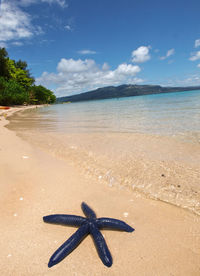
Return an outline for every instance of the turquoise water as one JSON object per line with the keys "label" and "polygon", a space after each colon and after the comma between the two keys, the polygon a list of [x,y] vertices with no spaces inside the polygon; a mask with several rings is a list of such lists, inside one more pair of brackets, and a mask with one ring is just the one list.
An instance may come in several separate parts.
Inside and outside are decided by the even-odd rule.
{"label": "turquoise water", "polygon": [[[59,132],[65,133],[68,132],[76,133],[83,132],[118,132],[127,133],[127,132],[163,135],[174,135],[183,136],[189,138],[195,138],[198,142],[200,131],[200,91],[194,91],[143,96],[131,97],[125,98],[83,102],[67,104],[60,104],[38,109],[37,112],[32,111],[37,122],[37,127],[44,131]],[[38,117],[42,117],[45,119],[38,123]]]}
{"label": "turquoise water", "polygon": [[128,188],[135,193],[141,193],[148,197],[161,200],[193,211],[200,215],[199,165],[200,161],[200,91],[183,92],[125,98],[55,105],[28,110],[14,114],[10,120],[9,128],[15,130],[20,137],[43,150],[75,167],[83,177],[88,177],[111,188],[116,187],[120,189]]}

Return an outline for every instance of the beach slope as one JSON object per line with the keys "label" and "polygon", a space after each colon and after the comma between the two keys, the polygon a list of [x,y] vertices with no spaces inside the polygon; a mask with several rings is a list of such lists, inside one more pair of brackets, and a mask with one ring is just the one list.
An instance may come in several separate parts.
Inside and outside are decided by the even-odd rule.
{"label": "beach slope", "polygon": [[[142,195],[132,193],[127,190],[120,190],[116,187],[110,188],[83,177],[74,167],[63,160],[59,160],[22,140],[13,132],[3,127],[8,122],[1,112],[0,117],[0,184],[1,188],[0,201],[1,218],[0,225],[0,236],[1,260],[0,275],[82,275],[86,276],[93,275],[117,276],[128,275],[200,275],[200,220],[199,216],[180,208],[162,202],[144,198]],[[107,268],[101,263],[90,235],[66,258],[59,264],[49,269],[47,265],[50,257],[59,246],[75,232],[75,228],[43,223],[42,216],[59,213],[83,215],[80,206],[83,200],[96,211],[98,217],[108,217],[117,218],[125,221],[136,230],[132,233],[113,231],[102,231],[113,257],[113,264],[111,268]],[[6,111],[8,116],[10,111]]]}

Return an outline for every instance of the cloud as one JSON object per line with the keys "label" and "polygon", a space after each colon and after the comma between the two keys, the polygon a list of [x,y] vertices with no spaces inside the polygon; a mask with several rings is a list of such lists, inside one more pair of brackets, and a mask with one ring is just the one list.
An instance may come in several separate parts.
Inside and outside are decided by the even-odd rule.
{"label": "cloud", "polygon": [[147,61],[150,60],[151,56],[150,58],[149,52],[150,46],[140,46],[140,47],[133,51],[132,54],[132,61],[136,63],[142,63]]}
{"label": "cloud", "polygon": [[127,75],[127,76],[131,75],[135,75],[135,74],[140,72],[141,70],[139,66],[138,65],[134,65],[123,63],[124,64],[120,64],[115,71],[117,74],[122,75]]}
{"label": "cloud", "polygon": [[0,46],[8,47],[7,46],[10,41],[12,45],[16,45],[20,46],[21,40],[28,39],[33,37],[37,35],[43,34],[43,31],[41,27],[36,25],[32,23],[32,16],[28,13],[23,10],[23,8],[33,4],[45,3],[50,4],[58,4],[63,8],[68,6],[65,0],[8,0],[2,0],[0,6],[1,13],[0,20]]}
{"label": "cloud", "polygon": [[5,1],[3,1],[1,5],[0,27],[0,43],[8,41],[15,39],[14,40],[26,38],[30,38],[33,34],[35,30],[31,24],[31,20],[29,15],[28,14],[24,12],[15,5],[13,5],[9,2],[5,3]]}
{"label": "cloud", "polygon": [[[19,1],[12,0],[14,1],[10,2],[12,1],[2,1],[1,5],[0,6],[1,10],[0,23],[0,45],[4,45],[4,47],[7,47],[8,42],[12,42],[13,45],[18,45],[18,46],[22,45],[22,42],[18,40],[28,39],[34,36],[35,35],[39,35],[43,33],[43,31],[41,27],[36,25],[33,25],[31,16],[28,13],[24,12],[20,6],[25,4],[25,0],[19,3]],[[29,4],[34,2],[30,0],[29,0],[27,0],[26,4],[28,5]]]}
{"label": "cloud", "polygon": [[63,96],[75,93],[87,91],[100,87],[112,85],[118,85],[124,83],[139,83],[143,81],[142,79],[135,77],[141,70],[139,66],[125,63],[121,64],[114,70],[110,70],[107,62],[100,66],[92,59],[84,59],[86,60],[79,59],[75,60],[62,58],[57,66],[57,73],[52,73],[44,72],[41,77],[36,80],[38,84],[44,85],[50,88],[50,86],[56,87],[55,93],[59,96]]}
{"label": "cloud", "polygon": [[84,60],[78,59],[79,60],[69,59],[68,60],[63,58],[62,58],[60,62],[58,64],[57,69],[59,72],[66,73],[76,73],[88,71],[92,70],[93,71],[97,68],[94,60],[88,59]]}
{"label": "cloud", "polygon": [[68,31],[72,31],[70,32],[74,31],[75,25],[75,21],[73,17],[72,17],[68,18],[68,19],[65,26],[64,25],[64,29],[66,29]]}
{"label": "cloud", "polygon": [[67,8],[68,6],[68,5],[65,0],[13,0],[12,3],[13,1],[16,5],[21,6],[27,7],[28,6],[32,4],[48,3],[49,5],[53,4],[57,4],[61,7],[63,8]]}
{"label": "cloud", "polygon": [[11,43],[13,44],[11,45],[18,46],[22,46],[24,44],[22,42],[16,41]]}
{"label": "cloud", "polygon": [[160,57],[160,60],[164,60],[168,58],[173,55],[174,55],[175,51],[173,48],[169,50],[168,50],[165,56]]}
{"label": "cloud", "polygon": [[194,47],[196,48],[200,46],[200,39],[196,39],[198,40],[195,40],[195,44]]}
{"label": "cloud", "polygon": [[192,56],[188,59],[191,61],[195,61],[199,59],[200,59],[200,51],[198,51],[196,52],[191,54]]}
{"label": "cloud", "polygon": [[188,86],[192,85],[190,86],[196,86],[200,85],[200,76],[198,75],[193,75],[183,80],[182,81],[182,85],[183,83],[186,87],[188,84]]}
{"label": "cloud", "polygon": [[72,31],[72,27],[69,25],[67,25],[63,27],[65,28],[65,29],[69,31]]}
{"label": "cloud", "polygon": [[65,0],[41,0],[41,2],[48,3],[48,4],[52,4],[56,3],[57,4],[61,7],[63,8],[67,8],[68,6],[68,5]]}
{"label": "cloud", "polygon": [[110,65],[109,67],[108,63],[105,62],[102,67],[103,72],[104,71],[108,71],[110,69]]}
{"label": "cloud", "polygon": [[0,48],[6,48],[7,46],[5,42],[1,42],[0,40]]}
{"label": "cloud", "polygon": [[166,83],[162,85],[166,86],[164,85],[171,86],[200,86],[200,78],[199,74],[192,74],[194,75],[190,75],[183,79],[171,79]]}
{"label": "cloud", "polygon": [[200,64],[198,64],[197,67],[200,68]]}
{"label": "cloud", "polygon": [[88,50],[82,50],[78,51],[79,54],[84,55],[91,55],[96,54],[96,51]]}

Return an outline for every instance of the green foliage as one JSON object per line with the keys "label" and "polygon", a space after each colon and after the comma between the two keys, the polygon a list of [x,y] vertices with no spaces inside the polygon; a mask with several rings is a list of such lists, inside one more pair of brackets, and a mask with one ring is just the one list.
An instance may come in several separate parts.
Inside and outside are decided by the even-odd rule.
{"label": "green foliage", "polygon": [[0,76],[0,106],[2,104],[3,105],[4,98],[3,95],[5,93],[3,93],[6,86],[6,82],[4,78]]}
{"label": "green foliage", "polygon": [[27,68],[27,62],[22,60],[16,61],[9,59],[8,54],[5,48],[0,48],[0,105],[15,105],[27,103],[36,104],[54,103],[57,100],[53,92],[42,86],[37,86],[33,85],[35,80],[31,76],[29,71]]}
{"label": "green foliage", "polygon": [[9,76],[7,61],[8,57],[8,54],[5,48],[0,48],[0,76],[2,76],[6,78]]}
{"label": "green foliage", "polygon": [[29,77],[29,73],[26,72],[28,71],[18,67],[16,67],[16,64],[14,60],[8,59],[7,62],[8,70],[10,79],[12,79],[14,80],[22,86],[22,87],[27,88],[31,86],[33,84],[34,80],[34,79]]}
{"label": "green foliage", "polygon": [[21,76],[23,71],[23,74],[24,78],[22,79],[27,79],[23,81],[25,82],[24,85],[29,84],[27,85],[32,85],[34,82],[35,81],[33,77],[31,77],[30,72],[27,68],[27,64],[26,61],[18,60],[20,61],[15,62],[15,66],[18,70],[17,71],[19,72],[18,75],[20,74]]}
{"label": "green foliage", "polygon": [[28,76],[26,72],[27,71],[22,70],[24,69],[17,68],[16,73],[16,80],[19,84],[25,88],[27,88],[31,86],[34,82],[34,79],[29,77]]}
{"label": "green foliage", "polygon": [[14,60],[12,60],[8,58],[6,61],[8,72],[8,77],[9,75],[8,79],[16,79],[16,70],[17,70],[15,66]]}
{"label": "green foliage", "polygon": [[0,76],[0,92],[4,89],[6,85],[6,81],[4,77]]}
{"label": "green foliage", "polygon": [[15,67],[23,70],[27,70],[27,66],[28,66],[26,61],[18,60],[20,61],[15,62]]}
{"label": "green foliage", "polygon": [[36,103],[40,104],[49,103],[47,104],[54,103],[56,100],[56,98],[52,91],[40,85],[38,86],[32,86],[30,90],[31,99],[31,103]]}
{"label": "green foliage", "polygon": [[0,89],[0,104],[3,105],[21,105],[29,102],[29,93],[21,86],[15,80],[11,80],[7,81],[1,79],[3,78],[0,78],[0,86],[4,88],[2,89]]}

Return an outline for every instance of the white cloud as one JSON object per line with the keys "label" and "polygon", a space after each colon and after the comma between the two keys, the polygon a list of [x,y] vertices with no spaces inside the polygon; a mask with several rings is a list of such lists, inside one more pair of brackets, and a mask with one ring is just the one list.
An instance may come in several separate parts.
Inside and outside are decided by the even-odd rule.
{"label": "white cloud", "polygon": [[183,85],[188,86],[186,85],[191,86],[199,86],[200,84],[200,76],[198,75],[193,75],[183,80],[182,81]]}
{"label": "white cloud", "polygon": [[167,81],[169,82],[162,85],[173,86],[200,86],[200,76],[198,74],[194,74],[194,75],[187,76],[186,78],[182,79],[170,79],[170,81]]}
{"label": "white cloud", "polygon": [[192,53],[192,56],[188,59],[191,61],[195,61],[199,59],[200,59],[200,51],[196,51],[198,52]]}
{"label": "white cloud", "polygon": [[135,74],[140,72],[141,70],[139,66],[138,65],[134,65],[123,63],[124,64],[120,64],[116,70],[114,71],[120,75],[135,75]]}
{"label": "white cloud", "polygon": [[41,77],[36,80],[37,84],[41,84],[51,88],[50,86],[52,85],[57,87],[55,93],[56,91],[57,96],[64,96],[70,94],[91,90],[100,87],[111,85],[118,85],[124,83],[139,83],[143,81],[142,79],[136,77],[136,74],[141,71],[140,67],[137,65],[128,64],[124,63],[119,65],[115,70],[110,70],[108,64],[104,63],[101,67],[97,65],[95,61],[91,59],[87,59],[83,60],[79,59],[78,60],[70,59],[66,59],[62,58],[58,64],[57,69],[57,73],[52,73],[44,72]]}
{"label": "white cloud", "polygon": [[168,50],[165,56],[160,57],[160,60],[164,60],[168,58],[173,55],[174,55],[175,51],[173,48],[169,50]]}
{"label": "white cloud", "polygon": [[7,46],[9,41],[14,45],[20,45],[21,40],[30,38],[35,35],[39,35],[43,33],[42,27],[36,25],[32,23],[32,19],[31,15],[23,10],[23,8],[28,6],[32,4],[38,4],[42,2],[44,3],[51,4],[55,3],[61,6],[63,8],[68,6],[65,0],[2,0],[0,6],[0,10],[1,14],[0,19],[0,46]]}
{"label": "white cloud", "polygon": [[[20,6],[28,6],[32,4],[46,3],[51,5],[52,4],[57,4],[61,7],[64,8],[68,7],[68,3],[67,5],[66,0],[13,0],[11,1],[13,2]],[[10,0],[7,1],[10,1],[11,2]]]}
{"label": "white cloud", "polygon": [[81,50],[77,52],[82,55],[91,55],[96,54],[96,51],[93,51],[88,49],[88,51],[86,48],[85,50]]}
{"label": "white cloud", "polygon": [[94,60],[88,59],[84,60],[78,59],[79,60],[69,59],[68,60],[63,58],[62,58],[60,62],[58,64],[57,69],[59,72],[66,73],[75,73],[88,71],[92,70],[93,71],[97,69],[97,67]]}
{"label": "white cloud", "polygon": [[1,42],[0,40],[0,48],[6,48],[7,46],[8,45],[4,42]]}
{"label": "white cloud", "polygon": [[151,57],[150,56],[149,52],[150,46],[140,46],[140,47],[133,51],[132,54],[132,61],[138,63],[142,63],[147,61],[150,60]]}
{"label": "white cloud", "polygon": [[72,31],[70,32],[74,31],[75,24],[74,19],[75,18],[71,17],[69,19],[68,17],[67,23],[64,27],[64,29],[68,30],[66,31]]}
{"label": "white cloud", "polygon": [[48,3],[48,4],[52,4],[56,3],[57,4],[61,6],[59,7],[66,8],[68,7],[68,5],[65,0],[41,0],[41,2]]}
{"label": "white cloud", "polygon": [[200,68],[200,64],[198,64],[197,67]]}
{"label": "white cloud", "polygon": [[103,72],[104,71],[108,71],[110,67],[109,67],[108,63],[105,62],[102,67]]}
{"label": "white cloud", "polygon": [[195,40],[195,44],[194,47],[196,48],[200,46],[200,39],[196,39],[198,40]]}
{"label": "white cloud", "polygon": [[18,46],[22,46],[24,44],[22,42],[16,41],[11,43],[13,44],[12,45]]}
{"label": "white cloud", "polygon": [[72,27],[69,25],[67,25],[63,27],[65,28],[65,29],[69,31],[72,31]]}
{"label": "white cloud", "polygon": [[0,42],[5,42],[11,40],[15,40],[19,39],[28,38],[32,36],[34,32],[34,29],[31,24],[31,20],[29,15],[21,10],[15,5],[10,4],[12,3],[5,3],[5,0],[1,5],[0,27]]}

